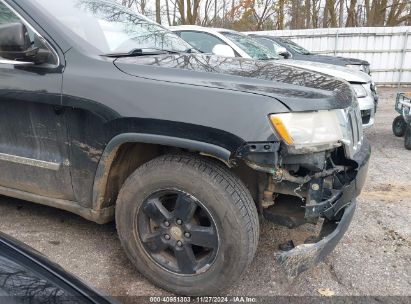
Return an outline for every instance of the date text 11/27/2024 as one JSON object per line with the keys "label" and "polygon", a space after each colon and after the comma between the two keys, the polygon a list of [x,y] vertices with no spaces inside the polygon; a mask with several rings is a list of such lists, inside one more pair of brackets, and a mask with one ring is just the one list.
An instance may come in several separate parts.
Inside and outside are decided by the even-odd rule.
{"label": "date text 11/27/2024", "polygon": [[243,296],[221,297],[184,297],[172,296],[170,297],[150,297],[150,303],[257,303],[257,299],[254,297]]}

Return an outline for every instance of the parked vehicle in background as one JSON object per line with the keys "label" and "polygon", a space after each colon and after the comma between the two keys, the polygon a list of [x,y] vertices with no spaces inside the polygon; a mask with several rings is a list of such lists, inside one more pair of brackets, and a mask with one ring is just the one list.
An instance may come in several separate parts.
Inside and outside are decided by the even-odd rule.
{"label": "parked vehicle in background", "polygon": [[282,56],[286,59],[302,60],[307,61],[319,62],[334,65],[344,66],[350,68],[361,71],[365,73],[370,75],[370,62],[363,60],[354,58],[350,58],[338,56],[330,56],[324,55],[314,54],[304,48],[293,41],[289,39],[285,38],[266,35],[254,34],[249,34],[249,36],[253,37],[262,44],[269,48],[273,50],[278,54]]}
{"label": "parked vehicle in background", "polygon": [[401,114],[395,118],[392,125],[392,129],[395,136],[400,137],[404,137],[404,145],[407,150],[411,150],[411,92],[398,92],[396,97],[395,108],[396,112]]}
{"label": "parked vehicle in background", "polygon": [[291,278],[317,263],[332,251],[349,226],[356,206],[356,199],[364,185],[370,156],[370,146],[364,137],[357,97],[347,82],[327,75],[270,61],[260,61],[242,58],[225,58],[195,52],[189,44],[167,29],[116,3],[98,0],[0,0],[0,188],[0,194],[10,196],[64,209],[101,224],[115,220],[120,241],[128,257],[140,272],[157,285],[178,294],[193,295],[212,295],[236,281],[252,262],[259,239],[259,213],[269,220],[291,228],[307,223],[323,222],[321,235],[314,235],[286,252],[277,252],[276,259]]}
{"label": "parked vehicle in background", "polygon": [[258,60],[278,60],[283,64],[307,69],[326,74],[346,80],[351,84],[357,96],[361,111],[361,115],[364,129],[370,127],[375,123],[375,114],[378,103],[378,96],[374,85],[370,76],[362,72],[341,66],[337,66],[323,63],[316,63],[308,61],[296,60],[280,60],[280,58],[276,53],[263,45],[253,38],[235,31],[225,29],[209,28],[197,26],[186,25],[182,26],[170,27],[176,33],[195,48],[205,53],[212,53],[216,55],[227,57],[235,57],[250,58]]}
{"label": "parked vehicle in background", "polygon": [[80,280],[76,277],[70,274],[38,252],[24,244],[0,232],[0,303],[15,304],[23,303],[86,304],[113,304],[117,302],[110,298],[103,295]]}

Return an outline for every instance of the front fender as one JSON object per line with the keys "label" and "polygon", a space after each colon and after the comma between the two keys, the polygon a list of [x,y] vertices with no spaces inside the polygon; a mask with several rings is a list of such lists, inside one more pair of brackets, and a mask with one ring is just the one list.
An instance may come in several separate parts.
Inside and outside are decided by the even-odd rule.
{"label": "front fender", "polygon": [[162,135],[138,133],[125,133],[116,136],[110,140],[105,149],[99,162],[94,180],[93,191],[93,210],[100,210],[103,208],[106,185],[107,186],[110,169],[118,150],[123,143],[136,143],[155,144],[191,150],[197,151],[217,158],[229,164],[232,153],[232,151],[220,146],[213,144],[184,138]]}

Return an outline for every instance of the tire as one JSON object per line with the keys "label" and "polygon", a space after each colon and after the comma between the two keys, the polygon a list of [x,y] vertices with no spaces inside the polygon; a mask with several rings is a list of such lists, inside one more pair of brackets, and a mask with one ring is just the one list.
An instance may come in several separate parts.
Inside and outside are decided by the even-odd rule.
{"label": "tire", "polygon": [[[257,246],[259,234],[258,216],[255,204],[248,190],[241,181],[224,166],[218,162],[204,157],[188,154],[174,154],[159,157],[141,166],[127,179],[119,194],[116,207],[116,224],[121,243],[129,258],[140,272],[152,282],[162,288],[181,295],[212,295],[226,288],[239,278],[253,260]],[[203,222],[205,217],[209,219],[207,230],[213,238],[212,249],[188,243],[198,241],[198,235],[194,232],[190,235],[191,239],[187,239],[185,230],[196,226],[192,221]],[[181,210],[189,210],[176,207],[183,202],[196,205],[193,219],[185,221],[187,212],[182,217],[184,222],[178,227],[178,219],[172,214],[181,214]],[[200,267],[196,255],[192,261],[192,252],[197,255],[199,250],[200,254],[207,253],[200,261],[207,260],[202,269],[192,270],[196,267]],[[178,245],[187,253],[184,260],[176,258],[181,255]],[[186,268],[187,255],[190,264]],[[159,225],[153,231],[152,225]],[[176,198],[173,210],[174,194]],[[161,236],[160,240],[157,234],[158,230]],[[167,220],[163,222],[165,213]],[[166,250],[162,249],[171,244]],[[166,212],[162,207],[167,207]],[[161,202],[161,208],[157,203]]]}
{"label": "tire", "polygon": [[404,138],[404,145],[407,150],[411,150],[411,128],[409,125],[406,129],[405,135]]}
{"label": "tire", "polygon": [[407,128],[407,124],[403,117],[403,116],[400,115],[395,118],[392,125],[392,129],[395,136],[399,137],[403,137],[405,134]]}

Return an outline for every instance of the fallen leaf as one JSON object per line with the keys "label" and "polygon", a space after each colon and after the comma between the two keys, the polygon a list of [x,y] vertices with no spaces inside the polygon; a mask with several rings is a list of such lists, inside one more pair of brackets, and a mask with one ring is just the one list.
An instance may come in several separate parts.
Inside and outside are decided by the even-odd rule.
{"label": "fallen leaf", "polygon": [[321,288],[317,290],[319,294],[326,297],[330,297],[335,295],[335,292],[328,288]]}

